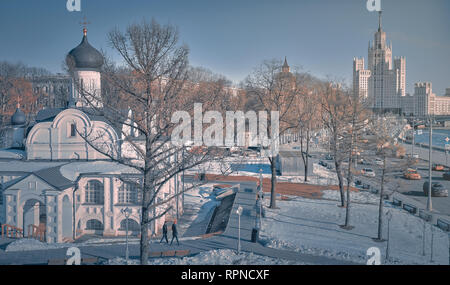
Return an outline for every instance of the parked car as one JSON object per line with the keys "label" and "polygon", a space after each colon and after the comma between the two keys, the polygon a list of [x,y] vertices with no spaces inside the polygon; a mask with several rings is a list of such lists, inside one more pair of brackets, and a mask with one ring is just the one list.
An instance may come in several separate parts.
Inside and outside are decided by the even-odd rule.
{"label": "parked car", "polygon": [[320,162],[319,160],[319,165],[324,166],[322,167],[327,167],[328,166],[327,163],[321,160]]}
{"label": "parked car", "polygon": [[334,169],[334,166],[331,164],[327,164],[327,169],[332,170]]}
{"label": "parked car", "polygon": [[437,164],[433,164],[432,170],[433,169],[435,171],[444,171],[444,166],[442,165]]}
{"label": "parked car", "polygon": [[[444,188],[444,187],[441,183],[437,182],[432,182],[431,192],[431,196],[434,197],[448,197],[448,190]],[[425,195],[428,195],[429,186],[429,182],[428,181],[423,184],[423,191]]]}
{"label": "parked car", "polygon": [[365,176],[370,177],[374,177],[376,176],[374,171],[372,170],[374,169],[369,168],[365,168],[361,170],[361,173]]}
{"label": "parked car", "polygon": [[363,165],[368,165],[368,163],[365,159],[361,158],[359,159],[358,159],[357,163]]}
{"label": "parked car", "polygon": [[333,160],[333,157],[329,154],[328,153],[325,157],[326,160]]}
{"label": "parked car", "polygon": [[407,169],[404,174],[404,178],[408,179],[409,180],[420,180],[421,178],[420,174],[416,171],[418,170],[412,169]]}
{"label": "parked car", "polygon": [[443,178],[446,180],[450,180],[450,172],[446,172],[443,174]]}
{"label": "parked car", "polygon": [[379,166],[383,166],[383,160],[376,158],[378,159],[375,159],[374,163]]}

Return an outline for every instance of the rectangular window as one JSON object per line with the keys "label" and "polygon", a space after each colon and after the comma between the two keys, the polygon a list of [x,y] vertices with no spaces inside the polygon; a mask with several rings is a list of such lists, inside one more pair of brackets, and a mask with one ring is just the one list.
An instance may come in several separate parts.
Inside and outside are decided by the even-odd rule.
{"label": "rectangular window", "polygon": [[74,124],[70,124],[70,137],[75,137],[76,135],[76,125]]}
{"label": "rectangular window", "polygon": [[28,187],[29,185],[29,190],[36,190],[37,184],[37,182],[35,181],[31,181],[33,182],[29,182],[29,183]]}

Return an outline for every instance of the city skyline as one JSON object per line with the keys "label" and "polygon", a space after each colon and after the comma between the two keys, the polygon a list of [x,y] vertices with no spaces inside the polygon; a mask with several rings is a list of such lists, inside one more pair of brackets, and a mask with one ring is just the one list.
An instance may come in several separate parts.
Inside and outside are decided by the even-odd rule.
{"label": "city skyline", "polygon": [[[352,71],[351,60],[355,57],[361,57],[367,54],[367,45],[377,28],[378,14],[368,12],[364,1],[347,0],[338,3],[327,1],[265,1],[219,2],[196,1],[188,4],[177,1],[139,3],[132,1],[125,4],[120,1],[97,2],[82,1],[82,12],[67,12],[64,1],[51,1],[40,3],[22,1],[2,1],[0,23],[11,28],[5,30],[3,37],[9,39],[0,46],[1,59],[46,68],[53,72],[61,72],[61,66],[67,52],[79,41],[81,33],[81,21],[85,15],[90,23],[87,30],[91,44],[113,55],[106,38],[107,33],[116,26],[123,30],[129,24],[153,17],[164,24],[168,22],[179,27],[181,41],[190,46],[190,63],[194,66],[201,66],[223,75],[237,83],[245,78],[262,60],[274,58],[283,59],[286,55],[290,66],[301,65],[302,69],[321,78],[330,77],[344,80],[350,87],[352,82]],[[397,1],[393,3],[382,1],[383,17],[383,27],[394,46],[393,54],[405,56],[407,61],[406,93],[412,94],[415,82],[432,81],[436,95],[443,95],[448,87],[450,37],[446,31],[450,23],[445,13],[450,11],[450,2],[434,0],[433,6],[424,1]],[[17,17],[19,10],[22,16]],[[114,54],[113,59],[119,58]]]}

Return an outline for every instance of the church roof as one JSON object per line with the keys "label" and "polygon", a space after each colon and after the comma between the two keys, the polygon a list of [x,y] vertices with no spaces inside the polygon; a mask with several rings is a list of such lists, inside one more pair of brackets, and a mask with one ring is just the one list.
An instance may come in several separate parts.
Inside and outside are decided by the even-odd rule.
{"label": "church roof", "polygon": [[63,190],[73,186],[73,182],[68,179],[61,174],[60,170],[61,166],[55,166],[57,167],[48,168],[44,169],[34,172],[34,176],[35,175],[43,180],[47,183],[56,188],[56,189]]}
{"label": "church roof", "polygon": [[18,107],[17,108],[15,112],[11,118],[11,124],[14,125],[24,125],[26,122],[26,116],[24,112]]}
{"label": "church roof", "polygon": [[283,67],[289,67],[288,62],[287,64],[287,59],[286,56],[284,62]]}
{"label": "church roof", "polygon": [[84,29],[84,35],[82,40],[80,44],[69,52],[67,56],[67,60],[69,65],[73,64],[75,68],[80,68],[99,69],[103,65],[104,61],[102,54],[96,49],[89,44],[87,37],[87,31],[88,30]]}

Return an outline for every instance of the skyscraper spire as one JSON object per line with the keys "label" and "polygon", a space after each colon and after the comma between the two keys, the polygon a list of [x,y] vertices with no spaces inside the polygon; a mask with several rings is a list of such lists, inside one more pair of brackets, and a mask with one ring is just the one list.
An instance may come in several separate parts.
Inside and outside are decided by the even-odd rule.
{"label": "skyscraper spire", "polygon": [[382,29],[382,12],[380,9],[379,14],[379,24],[378,31],[381,31]]}

